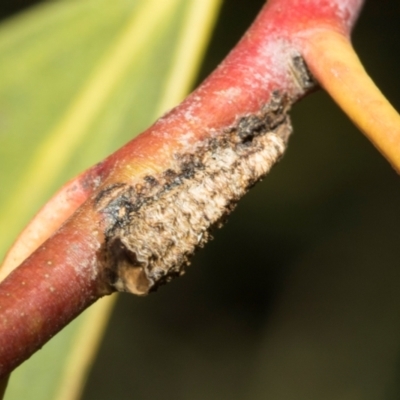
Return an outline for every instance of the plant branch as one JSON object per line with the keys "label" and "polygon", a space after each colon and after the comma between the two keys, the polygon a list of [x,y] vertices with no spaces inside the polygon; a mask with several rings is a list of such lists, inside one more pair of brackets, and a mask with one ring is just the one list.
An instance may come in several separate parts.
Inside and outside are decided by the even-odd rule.
{"label": "plant branch", "polygon": [[[371,141],[397,172],[400,173],[400,116],[383,95],[366,72],[347,38],[339,33],[330,31],[321,31],[312,33],[312,39],[307,40],[305,48],[305,57],[308,61],[309,68],[324,88],[347,114],[357,126]],[[329,48],[329,53],[323,50]]]}
{"label": "plant branch", "polygon": [[[288,112],[291,105],[314,88],[314,83],[303,60],[304,33],[319,27],[338,31],[348,35],[362,4],[361,0],[272,0],[265,6],[252,26],[232,52],[208,79],[179,106],[168,113],[145,132],[90,171],[90,180],[96,184],[80,186],[79,195],[56,225],[87,199],[56,233],[5,279],[0,288],[0,376],[7,374],[40,347],[72,319],[100,297],[118,290],[144,295],[184,272],[194,251],[205,244],[213,228],[218,227],[249,188],[266,175],[274,163],[280,159],[286,147],[291,128]],[[16,256],[18,249],[10,259],[24,259],[29,250]],[[39,216],[35,223],[47,225],[46,219]],[[54,204],[66,194],[69,190],[61,191]]]}

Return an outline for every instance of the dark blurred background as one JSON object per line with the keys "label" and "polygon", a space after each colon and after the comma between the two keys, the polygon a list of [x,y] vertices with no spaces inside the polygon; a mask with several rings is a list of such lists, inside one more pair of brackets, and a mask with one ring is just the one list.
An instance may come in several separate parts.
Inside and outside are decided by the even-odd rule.
{"label": "dark blurred background", "polygon": [[[400,179],[387,163],[324,93],[317,92],[294,107],[292,114],[295,131],[286,156],[265,180],[254,188],[239,205],[223,229],[215,233],[215,239],[196,256],[186,275],[146,298],[136,298],[126,294],[120,296],[84,394],[83,399],[187,400],[208,399],[340,400],[400,399]],[[354,33],[354,45],[370,74],[396,108],[400,110],[400,3],[396,0],[368,0]],[[240,2],[225,1],[200,75],[202,79],[216,66],[234,45],[254,18],[264,1],[249,0]],[[1,1],[0,16],[4,18],[35,1]]]}
{"label": "dark blurred background", "polygon": [[39,0],[2,0],[0,4],[0,19],[4,19],[26,9],[27,8],[43,1]]}

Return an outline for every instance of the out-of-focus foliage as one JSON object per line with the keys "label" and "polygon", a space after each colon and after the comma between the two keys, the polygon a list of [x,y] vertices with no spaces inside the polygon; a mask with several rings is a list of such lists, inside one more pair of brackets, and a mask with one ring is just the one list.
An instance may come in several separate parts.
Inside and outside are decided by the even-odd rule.
{"label": "out-of-focus foliage", "polygon": [[[23,226],[45,200],[65,181],[106,156],[147,127],[160,113],[173,106],[182,98],[192,82],[219,6],[219,0],[82,0],[62,0],[42,3],[22,14],[4,21],[0,27],[0,255],[4,255],[7,248]],[[93,355],[111,305],[110,300],[102,300],[75,321],[13,374],[5,398],[31,400],[72,400],[79,393],[85,370]]]}

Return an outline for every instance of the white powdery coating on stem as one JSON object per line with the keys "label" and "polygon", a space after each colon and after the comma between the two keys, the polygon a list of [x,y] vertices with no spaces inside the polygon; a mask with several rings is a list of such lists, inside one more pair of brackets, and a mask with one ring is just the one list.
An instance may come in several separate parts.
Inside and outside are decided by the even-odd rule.
{"label": "white powdery coating on stem", "polygon": [[346,27],[351,28],[354,24],[355,21],[359,14],[361,7],[365,0],[336,0],[337,7],[337,11],[336,15],[339,21],[346,21]]}
{"label": "white powdery coating on stem", "polygon": [[[87,243],[81,242],[75,242],[71,244],[69,248],[69,252],[66,258],[66,263],[72,266],[76,273],[77,277],[81,278],[85,278],[85,280],[88,276],[90,280],[95,281],[98,275],[98,268],[97,253],[100,249],[100,244],[96,242],[92,242],[88,240]],[[88,246],[90,249],[90,253],[88,253],[93,255],[89,258],[82,257],[82,253],[83,254],[87,253]]]}

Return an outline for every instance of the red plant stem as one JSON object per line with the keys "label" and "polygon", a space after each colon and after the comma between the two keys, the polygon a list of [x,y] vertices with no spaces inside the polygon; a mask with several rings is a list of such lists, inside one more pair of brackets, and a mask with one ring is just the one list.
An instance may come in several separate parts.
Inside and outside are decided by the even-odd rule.
{"label": "red plant stem", "polygon": [[[251,28],[227,58],[207,80],[180,105],[159,120],[143,134],[112,155],[101,164],[101,184],[95,192],[60,229],[35,252],[0,285],[0,376],[4,376],[39,348],[64,326],[98,298],[113,291],[109,277],[104,271],[104,249],[110,217],[98,206],[99,198],[106,197],[111,190],[126,184],[133,188],[143,184],[145,177],[162,176],[163,171],[168,171],[176,162],[177,154],[195,154],[200,144],[211,138],[217,138],[239,124],[243,116],[257,116],[277,91],[291,104],[306,94],[310,87],[306,74],[293,60],[301,61],[301,32],[321,26],[348,32],[354,21],[361,5],[361,0],[272,0],[263,9]],[[122,207],[111,211],[118,216],[126,210]]]}
{"label": "red plant stem", "polygon": [[6,255],[1,266],[0,273],[0,282],[13,270],[20,264],[53,234],[94,192],[96,188],[100,185],[104,171],[103,164],[97,164],[72,179],[63,186],[41,209],[24,229]]}
{"label": "red plant stem", "polygon": [[[35,254],[32,260],[27,260],[23,268],[17,268],[13,273],[11,279],[7,279],[1,286],[0,293],[0,324],[1,328],[0,341],[1,356],[0,361],[0,370],[4,373],[20,363],[39,348],[59,330],[98,298],[98,286],[92,276],[94,272],[92,264],[93,260],[87,259],[83,263],[80,259],[85,248],[85,243],[81,243],[79,248],[71,248],[67,254],[54,252],[50,258],[46,246],[41,247]],[[62,234],[55,237],[53,242],[55,246],[65,247],[65,240]],[[80,265],[81,269],[77,269],[75,265]],[[72,246],[77,246],[76,240]],[[69,233],[68,239],[72,238]]]}

